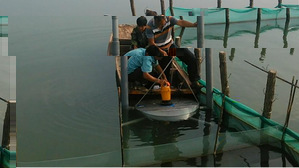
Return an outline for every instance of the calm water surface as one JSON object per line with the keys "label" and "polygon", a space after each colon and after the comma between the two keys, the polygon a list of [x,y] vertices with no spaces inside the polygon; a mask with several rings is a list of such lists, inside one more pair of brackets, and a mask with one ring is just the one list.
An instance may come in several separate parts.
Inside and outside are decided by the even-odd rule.
{"label": "calm water surface", "polygon": [[[95,1],[91,0],[83,2],[79,1],[41,1],[31,0],[26,2],[13,0],[5,2],[5,7],[1,6],[0,15],[9,15],[9,54],[17,57],[17,84],[18,158],[18,166],[53,166],[57,165],[74,166],[121,166],[121,150],[117,92],[116,87],[114,58],[105,56],[111,28],[111,17],[104,17],[103,14],[119,15],[119,23],[135,23],[136,17],[130,17],[129,2],[121,1]],[[280,76],[290,80],[293,75],[298,75],[298,69],[295,63],[298,62],[298,52],[295,48],[294,54],[289,54],[290,49],[268,49],[262,61],[260,61],[261,49],[253,49],[254,35],[243,34],[228,39],[229,48],[234,44],[240,44],[235,51],[234,56],[230,55],[230,49],[224,49],[230,57],[228,71],[232,74],[229,78],[232,97],[260,112],[262,107],[263,99],[263,90],[266,84],[266,74],[247,64],[242,60],[246,59],[260,66],[276,69]],[[151,125],[145,118],[141,123],[140,129],[129,130],[132,139],[127,141],[129,146],[141,146],[145,143],[151,147],[154,143],[163,144],[163,129],[171,128],[171,133],[182,135],[176,138],[176,142],[197,138],[198,129],[204,124],[197,121],[184,122],[163,127],[159,124]],[[283,124],[289,93],[289,86],[277,80],[277,99],[274,104],[273,119]],[[207,39],[207,44],[220,49],[214,49],[214,73],[215,87],[219,88],[218,61],[217,53],[223,46],[223,41]],[[136,1],[137,14],[141,15],[146,7],[159,11],[159,3],[154,4],[147,1]],[[295,124],[298,119],[299,104],[295,102],[289,127],[299,131]],[[147,142],[147,134],[154,132],[157,137],[155,141]],[[195,1],[183,3],[178,0],[177,4],[189,8]],[[210,0],[203,4],[209,7],[216,6]],[[268,1],[264,5],[276,6],[276,2]],[[244,4],[232,3],[238,7],[247,6],[247,0]],[[236,38],[245,42],[241,44],[232,40]],[[197,44],[192,42],[183,41],[184,45]],[[265,37],[260,36],[260,45],[261,47]],[[70,8],[64,8],[65,4],[71,4]],[[143,133],[143,127],[147,127],[147,133]],[[268,41],[275,39],[269,36]],[[172,141],[171,135],[167,141]],[[294,43],[289,41],[291,47]],[[293,35],[288,36],[292,40]],[[248,36],[252,37],[249,41]]]}

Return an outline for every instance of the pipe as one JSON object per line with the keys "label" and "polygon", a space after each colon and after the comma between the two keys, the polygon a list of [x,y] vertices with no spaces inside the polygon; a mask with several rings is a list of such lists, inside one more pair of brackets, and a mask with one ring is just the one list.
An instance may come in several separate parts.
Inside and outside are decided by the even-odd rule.
{"label": "pipe", "polygon": [[201,16],[197,16],[197,48],[203,48],[204,46],[204,17],[202,13],[201,12]]}

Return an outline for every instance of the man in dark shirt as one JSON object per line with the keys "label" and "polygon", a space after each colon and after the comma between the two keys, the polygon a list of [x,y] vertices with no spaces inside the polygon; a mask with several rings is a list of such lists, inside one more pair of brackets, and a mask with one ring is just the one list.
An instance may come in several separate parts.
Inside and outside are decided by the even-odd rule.
{"label": "man in dark shirt", "polygon": [[147,25],[147,20],[144,16],[140,16],[137,20],[137,25],[133,30],[131,34],[131,39],[132,49],[141,48],[145,48],[148,44],[148,40],[145,34],[145,32]]}
{"label": "man in dark shirt", "polygon": [[[154,45],[158,46],[160,51],[164,56],[168,56],[169,54],[169,49],[172,48],[176,48],[176,56],[188,66],[187,71],[188,69],[189,78],[192,83],[191,87],[196,90],[200,89],[200,87],[198,81],[200,77],[197,72],[198,72],[198,67],[196,63],[196,59],[194,55],[189,49],[185,48],[177,48],[172,39],[172,30],[174,27],[174,25],[178,25],[184,27],[196,27],[198,23],[193,23],[183,20],[178,20],[173,17],[169,16],[168,17],[164,16],[154,16],[154,18],[149,21],[148,24],[149,28],[146,29],[146,35],[148,39],[149,43],[149,45]],[[162,68],[164,68],[170,60],[172,58],[168,57],[166,57],[159,61],[159,62]],[[165,71],[166,75],[169,75],[169,72],[170,68],[169,68]]]}

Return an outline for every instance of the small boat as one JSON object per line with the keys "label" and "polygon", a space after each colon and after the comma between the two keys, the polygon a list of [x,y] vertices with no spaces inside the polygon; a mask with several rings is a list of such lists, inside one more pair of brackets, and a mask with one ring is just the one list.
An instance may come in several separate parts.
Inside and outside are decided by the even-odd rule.
{"label": "small boat", "polygon": [[[179,60],[173,59],[171,67],[171,78],[170,80],[172,84],[171,91],[171,101],[172,103],[167,106],[161,104],[161,95],[160,97],[161,88],[157,85],[154,86],[153,89],[148,89],[141,85],[137,85],[131,84],[129,87],[129,98],[130,106],[134,106],[137,110],[141,112],[147,117],[152,120],[173,121],[185,120],[194,114],[199,108],[199,103],[196,98],[190,87],[191,82],[189,80],[187,75],[185,71],[181,68]],[[134,25],[123,24],[119,26],[120,55],[120,56],[115,56],[116,68],[116,74],[117,86],[120,91],[121,71],[121,57],[130,50],[131,40],[131,33],[134,27]],[[108,47],[108,56],[111,56],[112,35],[111,35]],[[145,93],[144,99],[142,101],[138,102]]]}
{"label": "small boat", "polygon": [[[222,117],[221,113],[223,112],[225,117],[229,119],[226,124],[227,128],[239,133],[242,137],[246,137],[246,142],[257,146],[262,145],[268,145],[277,148],[287,155],[291,159],[294,166],[299,166],[299,134],[270,119],[264,117],[256,111],[245,105],[224,95],[222,92],[215,88],[213,88],[213,100],[214,104],[212,114],[218,121]],[[163,108],[146,110],[145,106],[154,104],[150,102],[153,101],[157,104],[160,100],[156,98],[159,97],[159,89],[150,91],[145,88],[129,89],[129,97],[131,105],[134,105],[134,99],[135,101],[147,92],[149,92],[148,99],[145,101],[137,105],[137,109],[151,119],[155,119],[159,120],[168,118],[171,122],[180,119],[186,119],[182,117],[176,118],[177,117],[157,116],[162,113],[159,112]],[[130,43],[130,34],[133,28],[131,25],[119,25],[120,31],[120,52],[122,55],[131,49],[129,47]],[[175,96],[176,94],[179,98],[192,96],[192,92],[186,86],[184,89],[178,88],[173,88],[171,93]],[[206,101],[206,82],[202,79],[198,81],[203,87],[198,95],[198,99],[203,105]],[[116,75],[118,86],[120,89],[119,81],[121,80],[120,65],[120,56],[116,56]],[[182,63],[177,60],[172,65],[177,65],[176,70],[181,76],[184,76],[184,67]],[[223,146],[219,145],[216,152],[222,152],[226,150]],[[151,116],[145,112],[148,111],[156,112],[155,116]],[[110,53],[112,35],[110,41],[108,48],[108,55],[112,55]],[[193,156],[200,156],[202,150],[193,153]],[[183,148],[190,147],[190,143],[187,143]],[[196,107],[189,107],[192,112]],[[150,162],[144,160],[144,164]],[[195,147],[191,145],[192,151]],[[184,117],[189,118],[186,114]],[[183,115],[183,110],[180,111]],[[220,139],[218,143],[221,144]],[[188,83],[188,80],[184,81]],[[193,115],[191,111],[190,115]]]}
{"label": "small boat", "polygon": [[16,166],[16,101],[7,101],[5,100],[7,104],[7,110],[6,110],[4,122],[3,127],[2,144],[0,148],[0,153],[1,151],[0,158],[0,167],[7,168],[15,168]]}

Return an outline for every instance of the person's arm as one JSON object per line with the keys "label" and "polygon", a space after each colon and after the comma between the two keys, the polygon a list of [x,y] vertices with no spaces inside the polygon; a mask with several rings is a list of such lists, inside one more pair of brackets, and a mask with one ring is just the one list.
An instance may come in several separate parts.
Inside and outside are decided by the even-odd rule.
{"label": "person's arm", "polygon": [[[155,45],[156,47],[156,43],[154,42],[154,38],[148,38],[149,45]],[[167,52],[166,52],[159,47],[158,47],[160,51],[164,56],[168,56]]]}
{"label": "person's arm", "polygon": [[148,73],[147,72],[143,72],[143,78],[151,82],[159,83],[160,85],[164,85],[163,84],[167,82],[164,80],[159,79],[154,77]]}
{"label": "person's arm", "polygon": [[182,27],[197,27],[197,23],[196,22],[194,23],[188,22],[190,21],[181,20],[177,20],[177,25],[178,25]]}
{"label": "person's arm", "polygon": [[[155,68],[161,74],[162,73],[162,77],[164,80],[168,81],[166,75],[164,73],[160,65],[158,65]],[[163,73],[162,72],[163,72]]]}

